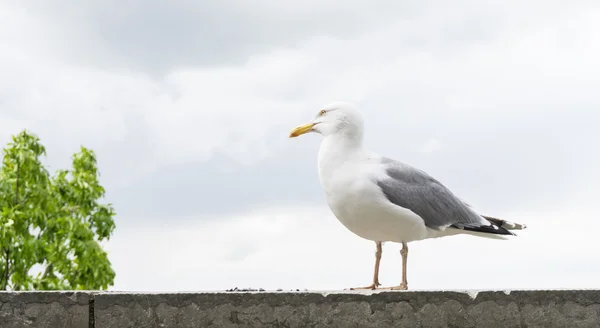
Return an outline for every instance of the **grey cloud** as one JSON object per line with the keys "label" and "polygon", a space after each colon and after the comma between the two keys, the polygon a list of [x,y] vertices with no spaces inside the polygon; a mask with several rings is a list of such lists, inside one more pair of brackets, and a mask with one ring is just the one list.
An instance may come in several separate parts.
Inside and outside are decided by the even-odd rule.
{"label": "grey cloud", "polygon": [[[376,28],[391,28],[390,38],[373,41],[383,44],[394,44],[392,53],[400,53],[412,48],[442,56],[464,44],[485,43],[495,38],[504,28],[530,22],[533,14],[564,11],[562,5],[532,2],[524,4],[512,3],[508,6],[477,1],[465,0],[450,4],[438,1],[392,2],[380,0],[368,2],[347,1],[342,5],[329,3],[285,2],[272,0],[256,2],[237,1],[184,1],[134,0],[125,2],[113,0],[102,1],[94,0],[87,1],[61,0],[50,2],[37,0],[27,4],[27,9],[53,25],[53,29],[66,38],[63,44],[62,57],[81,64],[114,68],[139,70],[159,76],[176,67],[234,66],[246,62],[252,55],[266,53],[274,49],[293,48],[309,38],[323,36],[339,39],[356,39]],[[573,3],[569,8],[580,7],[584,3]]]}
{"label": "grey cloud", "polygon": [[[31,10],[60,25],[63,33],[70,36],[63,54],[74,61],[99,66],[141,70],[153,75],[161,75],[176,67],[232,66],[243,64],[253,55],[267,53],[275,49],[292,48],[313,37],[329,37],[335,39],[357,39],[379,27],[394,30],[390,38],[375,41],[383,44],[393,44],[394,54],[416,49],[442,55],[464,44],[489,41],[494,38],[503,26],[510,24],[515,17],[476,1],[465,0],[451,5],[439,1],[393,2],[378,0],[369,2],[347,1],[342,4],[269,1],[254,2],[238,1],[147,1],[135,0],[124,2],[114,0],[85,2],[70,0],[60,0],[52,3],[40,2]],[[526,19],[522,13],[533,9],[523,6],[519,19]]]}
{"label": "grey cloud", "polygon": [[63,24],[71,35],[78,35],[78,42],[87,46],[80,50],[87,55],[87,59],[77,58],[80,62],[93,57],[104,57],[104,65],[136,67],[145,71],[163,73],[174,67],[237,65],[245,62],[251,54],[267,52],[276,47],[293,47],[307,38],[314,36],[328,36],[341,39],[354,38],[372,28],[401,17],[408,17],[423,9],[419,6],[395,4],[383,1],[375,1],[366,6],[357,2],[347,2],[342,6],[312,6],[300,3],[293,4],[274,1],[255,3],[240,1],[227,2],[207,1],[192,2],[186,1],[91,1],[87,2],[64,0],[50,4],[46,3],[33,9]]}

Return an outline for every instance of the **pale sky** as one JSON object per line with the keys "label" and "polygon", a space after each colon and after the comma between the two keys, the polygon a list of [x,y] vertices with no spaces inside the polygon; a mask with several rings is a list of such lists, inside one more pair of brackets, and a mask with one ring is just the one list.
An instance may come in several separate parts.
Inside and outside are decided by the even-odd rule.
{"label": "pale sky", "polygon": [[[483,213],[529,225],[508,242],[461,236],[411,243],[408,262],[409,289],[599,288],[600,173],[600,129],[600,6],[597,1],[440,1],[283,1],[151,1],[81,0],[33,1],[0,0],[0,144],[25,128],[39,135],[47,148],[49,169],[65,168],[81,144],[96,151],[107,201],[117,210],[115,235],[105,246],[117,275],[113,290],[180,291],[216,290],[234,287],[336,289],[370,284],[374,259],[374,244],[347,231],[329,211],[317,177],[317,154],[321,137],[315,134],[288,140],[289,130],[313,117],[323,105],[340,100],[354,102],[365,118],[365,145],[377,152],[425,170]],[[401,275],[399,244],[385,244],[380,279],[384,285],[398,285]]]}

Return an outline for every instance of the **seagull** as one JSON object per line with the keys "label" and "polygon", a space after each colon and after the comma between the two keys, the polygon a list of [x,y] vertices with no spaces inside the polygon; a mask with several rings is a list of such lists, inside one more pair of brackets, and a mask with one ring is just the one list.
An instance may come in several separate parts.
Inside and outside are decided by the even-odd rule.
{"label": "seagull", "polygon": [[359,237],[375,242],[376,246],[373,280],[370,285],[350,289],[378,289],[380,285],[379,280],[379,268],[382,252],[382,242],[401,243],[402,273],[401,283],[397,286],[381,288],[392,290],[408,290],[407,271],[408,243],[421,240],[463,234],[495,239],[504,239],[515,235],[511,230],[525,230],[525,225],[479,214],[468,204],[455,195],[441,183],[423,171],[406,164],[363,148],[364,124],[362,116],[353,104],[345,102],[336,102],[323,107],[313,120],[292,130],[289,137],[294,138],[307,133],[317,133],[323,135],[318,156],[318,176],[328,205],[335,216],[346,228]]}

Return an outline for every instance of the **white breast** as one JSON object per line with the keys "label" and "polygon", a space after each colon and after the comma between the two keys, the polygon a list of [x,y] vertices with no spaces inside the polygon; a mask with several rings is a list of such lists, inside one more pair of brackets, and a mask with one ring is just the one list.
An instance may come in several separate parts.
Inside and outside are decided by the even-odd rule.
{"label": "white breast", "polygon": [[329,207],[340,222],[350,231],[363,238],[374,241],[384,241],[405,242],[426,238],[430,232],[424,225],[422,219],[412,212],[397,206],[389,202],[373,179],[380,171],[380,165],[379,157],[375,154],[360,152],[343,152],[348,157],[343,157],[331,158],[333,153],[324,150],[322,146],[319,156],[319,176]]}

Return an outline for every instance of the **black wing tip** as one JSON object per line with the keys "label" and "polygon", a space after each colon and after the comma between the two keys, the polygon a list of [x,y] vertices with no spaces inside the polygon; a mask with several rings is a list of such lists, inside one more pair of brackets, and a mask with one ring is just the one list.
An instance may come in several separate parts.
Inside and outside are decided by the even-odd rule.
{"label": "black wing tip", "polygon": [[468,231],[485,233],[503,235],[508,235],[517,236],[514,233],[500,226],[499,226],[492,224],[491,225],[485,226],[454,226],[452,227]]}

